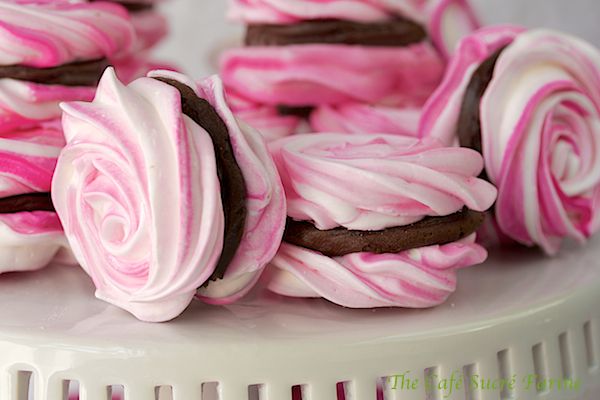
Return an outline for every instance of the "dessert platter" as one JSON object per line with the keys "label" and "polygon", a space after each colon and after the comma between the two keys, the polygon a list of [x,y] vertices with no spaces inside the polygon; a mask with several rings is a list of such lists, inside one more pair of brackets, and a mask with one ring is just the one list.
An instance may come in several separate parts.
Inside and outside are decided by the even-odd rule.
{"label": "dessert platter", "polygon": [[[107,399],[107,387],[122,386],[127,400],[154,399],[156,386],[165,399],[278,399],[291,399],[292,386],[303,385],[306,399],[336,399],[336,384],[344,381],[353,399],[376,399],[377,384],[383,378],[404,373],[421,381],[416,389],[386,389],[386,399],[425,400],[427,396],[424,381],[426,372],[450,379],[453,370],[493,380],[518,375],[512,399],[595,399],[599,388],[600,300],[600,241],[594,240],[585,248],[573,246],[554,259],[540,259],[536,251],[522,249],[493,256],[482,266],[461,271],[459,288],[444,305],[430,310],[385,309],[365,310],[342,309],[322,299],[294,300],[255,292],[238,304],[222,307],[193,303],[181,318],[166,324],[150,325],[136,320],[127,313],[94,298],[94,287],[81,269],[56,264],[41,272],[9,275],[0,281],[0,300],[12,306],[0,309],[1,399],[25,399],[30,390],[34,399],[64,399],[66,381],[77,381],[82,399]],[[521,380],[540,370],[546,378],[562,379],[564,372],[581,380],[581,389],[549,390],[543,396]],[[456,390],[447,399],[500,399],[501,391],[494,389],[490,386]]]}
{"label": "dessert platter", "polygon": [[0,400],[174,400],[370,400],[513,399],[592,400],[600,393],[600,157],[600,50],[583,40],[561,32],[508,25],[482,26],[467,0],[230,0],[227,16],[245,28],[244,42],[222,50],[218,75],[199,77],[182,73],[176,59],[156,60],[152,51],[169,32],[162,10],[170,5],[155,0],[0,0]]}

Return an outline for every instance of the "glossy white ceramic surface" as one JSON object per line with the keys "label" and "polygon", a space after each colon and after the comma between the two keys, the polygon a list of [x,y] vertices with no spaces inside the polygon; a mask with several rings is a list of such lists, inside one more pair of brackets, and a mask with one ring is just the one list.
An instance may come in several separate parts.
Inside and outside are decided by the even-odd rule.
{"label": "glossy white ceramic surface", "polygon": [[[203,384],[217,382],[221,400],[247,400],[250,385],[262,385],[262,400],[289,400],[292,385],[305,385],[305,400],[335,399],[336,382],[347,382],[348,399],[374,400],[378,378],[408,372],[407,377],[420,379],[418,389],[388,391],[388,399],[425,400],[424,374],[450,378],[453,371],[465,372],[489,379],[514,376],[520,381],[536,371],[547,378],[562,378],[565,373],[582,382],[581,390],[550,390],[542,397],[549,400],[585,398],[585,391],[596,390],[600,377],[600,239],[582,248],[575,245],[553,260],[533,250],[502,251],[494,256],[484,265],[461,271],[459,291],[443,306],[426,311],[396,309],[358,310],[345,309],[321,300],[293,300],[257,293],[237,306],[215,307],[195,303],[178,319],[168,324],[142,324],[125,312],[94,299],[92,286],[86,275],[76,267],[55,266],[35,273],[0,275],[0,399],[22,399],[27,371],[32,371],[33,399],[63,399],[63,381],[76,380],[81,384],[82,399],[106,399],[106,386],[123,385],[127,400],[154,399],[155,386],[171,386],[175,400],[199,399]],[[468,392],[463,388],[452,393],[449,399],[500,399],[500,391],[490,389]],[[511,393],[519,399],[536,399],[540,395],[519,382]],[[446,392],[428,398],[441,400]]]}

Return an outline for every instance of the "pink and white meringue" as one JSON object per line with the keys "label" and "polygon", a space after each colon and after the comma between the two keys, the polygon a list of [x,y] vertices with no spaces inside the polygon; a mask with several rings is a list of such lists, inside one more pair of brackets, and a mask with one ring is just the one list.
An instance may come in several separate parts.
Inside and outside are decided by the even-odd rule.
{"label": "pink and white meringue", "polygon": [[[46,193],[50,191],[51,181],[58,155],[64,143],[61,130],[50,125],[34,129],[0,134],[0,198],[39,193]],[[36,270],[46,266],[66,243],[57,214],[50,211],[26,211],[0,214],[0,273],[7,272]]]}
{"label": "pink and white meringue", "polygon": [[113,56],[125,51],[132,45],[134,38],[133,29],[126,11],[121,7],[107,2],[83,3],[66,0],[45,1],[29,0],[0,0],[0,65],[19,65],[42,68],[53,67],[78,61],[94,60]]}
{"label": "pink and white meringue", "polygon": [[61,117],[59,103],[63,101],[92,100],[96,89],[92,87],[73,87],[58,85],[47,85],[7,78],[0,80],[0,133],[10,132],[16,129],[34,128],[42,121],[47,121]]}
{"label": "pink and white meringue", "polygon": [[394,107],[370,105],[362,103],[346,103],[336,106],[325,105],[317,108],[310,113],[310,126],[314,132],[334,132],[358,134],[371,133],[384,133],[408,136],[417,136],[421,112],[421,107],[406,107],[400,108]]}
{"label": "pink and white meringue", "polygon": [[[112,57],[127,51],[134,39],[133,29],[125,10],[120,6],[101,2],[90,4],[81,2],[77,3],[66,0],[49,1],[29,0],[0,0],[0,65],[42,68],[58,67],[75,62],[92,61]],[[43,84],[8,78],[1,78],[0,83],[0,132],[8,132],[14,129],[34,128],[40,122],[59,118],[61,113],[58,105],[61,101],[92,100],[95,91],[92,87]]]}
{"label": "pink and white meringue", "polygon": [[494,67],[491,81],[484,91],[479,108],[482,148],[488,179],[500,189],[494,215],[501,233],[524,245],[538,245],[549,255],[558,252],[562,240],[567,237],[583,241],[598,230],[600,222],[597,206],[600,190],[600,52],[589,44],[572,36],[545,30],[525,30],[499,27],[485,29],[464,40],[461,44],[442,85],[426,106],[420,132],[421,136],[439,137],[447,143],[455,141],[458,117],[465,90],[478,66],[500,49],[500,54]]}
{"label": "pink and white meringue", "polygon": [[448,244],[425,247],[394,254],[353,253],[346,256],[331,258],[314,251],[284,243],[271,263],[272,269],[269,275],[268,289],[283,296],[315,298],[322,297],[334,303],[352,308],[396,307],[417,308],[426,308],[441,304],[456,290],[457,282],[456,270],[481,263],[488,257],[484,248],[475,243],[475,234],[459,241]]}
{"label": "pink and white meringue", "polygon": [[[492,185],[476,177],[484,167],[481,156],[473,150],[461,148],[445,148],[436,140],[420,141],[414,138],[391,135],[320,134],[316,135],[299,135],[272,142],[270,147],[286,192],[289,217],[296,221],[310,221],[319,231],[343,227],[351,230],[374,231],[412,224],[428,216],[448,216],[466,208],[483,212],[492,205],[497,192]],[[412,249],[395,254],[353,253],[338,257],[328,257],[321,253],[284,242],[271,264],[268,280],[268,289],[283,295],[299,297],[323,297],[340,305],[359,308],[389,306],[412,307],[429,307],[443,302],[456,287],[456,269],[483,262],[488,253],[476,243],[474,234],[454,242]]]}
{"label": "pink and white meringue", "polygon": [[228,13],[229,19],[249,24],[291,24],[306,20],[331,19],[337,19],[361,22],[375,22],[389,20],[400,16],[424,25],[429,33],[431,40],[442,55],[446,58],[451,55],[461,38],[476,30],[481,26],[473,9],[467,0],[291,0],[232,0]]}
{"label": "pink and white meringue", "polygon": [[231,109],[237,118],[255,128],[259,131],[267,142],[268,142],[300,132],[303,124],[302,118],[292,115],[281,115],[275,106],[264,105],[250,101],[237,94],[234,90],[228,90],[227,95]]}
{"label": "pink and white meringue", "polygon": [[225,52],[222,59],[221,72],[225,84],[240,95],[255,102],[267,105],[306,106],[360,102],[384,104],[398,106],[421,106],[438,85],[443,74],[444,65],[437,53],[428,43],[424,42],[408,46],[395,48],[342,45],[296,45],[272,47],[257,47],[234,49]]}
{"label": "pink and white meringue", "polygon": [[[74,254],[97,288],[97,297],[121,307],[145,321],[164,321],[174,318],[186,308],[201,286],[200,297],[206,302],[223,303],[234,301],[250,290],[265,266],[275,253],[283,230],[285,211],[282,188],[273,164],[259,134],[251,128],[238,125],[226,105],[220,80],[214,76],[197,84],[187,77],[173,72],[157,71],[126,86],[119,82],[112,69],[108,69],[101,81],[94,102],[65,103],[63,121],[67,145],[61,154],[53,181],[53,199]],[[181,94],[175,87],[151,77],[171,79],[188,86],[217,111],[229,130],[230,142],[246,183],[248,213],[242,242],[223,279],[209,282],[221,253],[224,234],[224,214],[214,146],[207,131],[182,112]]]}

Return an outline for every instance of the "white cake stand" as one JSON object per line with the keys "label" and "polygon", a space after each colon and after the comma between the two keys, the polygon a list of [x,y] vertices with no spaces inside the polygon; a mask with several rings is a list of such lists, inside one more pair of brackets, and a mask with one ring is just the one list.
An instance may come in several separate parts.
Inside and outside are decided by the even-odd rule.
{"label": "white cake stand", "polygon": [[[466,399],[472,400],[527,399],[597,399],[600,387],[600,239],[583,248],[574,247],[553,260],[529,249],[496,254],[484,265],[461,272],[459,291],[443,306],[430,310],[348,310],[321,300],[293,300],[258,294],[240,304],[228,307],[213,307],[195,303],[176,321],[163,324],[138,323],[131,315],[95,299],[89,279],[78,268],[59,266],[33,273],[0,276],[0,400],[44,399],[57,400],[65,398],[69,382],[78,382],[83,400],[106,400],[109,387],[123,387],[126,400],[150,400],[158,397],[179,400],[215,399],[226,400],[290,400],[292,386],[301,385],[304,400],[335,400],[337,382],[345,382],[346,399],[375,400],[377,383],[384,382],[385,399],[417,400]],[[426,382],[441,383],[450,379],[454,370],[456,375],[480,376],[491,385],[483,389],[472,385],[451,391],[428,390]],[[528,375],[535,373],[562,383],[580,384],[579,388],[538,390],[527,386]],[[493,389],[493,380],[516,377],[514,389]],[[387,377],[402,374],[417,385],[410,386],[398,379],[395,391]]]}

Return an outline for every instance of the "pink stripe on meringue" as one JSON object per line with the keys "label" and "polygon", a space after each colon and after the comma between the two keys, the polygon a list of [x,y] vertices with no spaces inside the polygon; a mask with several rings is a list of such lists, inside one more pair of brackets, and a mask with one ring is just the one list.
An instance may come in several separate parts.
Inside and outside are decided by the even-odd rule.
{"label": "pink stripe on meringue", "polygon": [[449,59],[453,54],[457,45],[463,37],[465,37],[480,28],[481,25],[474,11],[467,0],[430,0],[428,7],[429,13],[428,30],[432,41],[436,47],[446,59]]}
{"label": "pink stripe on meringue", "polygon": [[257,47],[236,49],[225,52],[222,61],[222,76],[226,85],[240,95],[254,102],[269,105],[287,105],[296,106],[338,104],[348,102],[382,103],[388,105],[421,106],[440,81],[443,73],[443,63],[438,54],[429,43],[425,42],[411,46],[392,48],[380,48],[338,45],[305,45],[274,47]]}
{"label": "pink stripe on meringue", "polygon": [[410,136],[417,136],[418,126],[422,109],[410,107],[405,108],[380,106],[357,103],[347,103],[336,106],[323,105],[314,110],[309,117],[312,130],[316,132],[334,132],[358,134],[371,133],[383,133]]}
{"label": "pink stripe on meringue", "polygon": [[322,297],[339,305],[354,308],[389,307],[387,306],[420,308],[431,307],[443,303],[456,288],[456,270],[465,267],[481,263],[488,257],[484,248],[475,243],[475,234],[460,241],[440,246],[432,246],[415,249],[396,254],[376,254],[357,253],[335,258],[326,257],[319,253],[284,243],[272,262],[268,283],[269,290],[283,295],[295,297]]}
{"label": "pink stripe on meringue", "polygon": [[96,88],[88,87],[70,87],[58,85],[45,85],[10,79],[0,79],[0,133],[10,132],[16,129],[22,129],[38,126],[40,122],[59,118],[61,114],[59,103],[63,101],[92,100]]}
{"label": "pink stripe on meringue", "polygon": [[70,62],[110,57],[127,50],[132,45],[134,38],[133,28],[124,8],[107,2],[75,3],[65,0],[45,2],[2,0],[0,4],[0,65],[22,65],[42,68],[59,66]]}
{"label": "pink stripe on meringue", "polygon": [[[221,80],[213,77],[199,82],[196,86],[198,94],[209,102],[217,111],[227,126],[236,161],[243,173],[247,194],[247,213],[243,238],[233,259],[228,267],[224,279],[213,281],[198,290],[198,297],[205,302],[213,304],[229,304],[239,299],[254,287],[267,264],[275,255],[282,239],[286,216],[285,194],[278,173],[264,141],[259,132],[236,119],[228,105]],[[151,75],[170,77],[178,75],[162,71]]]}
{"label": "pink stripe on meringue", "polygon": [[140,78],[126,87],[117,80],[112,69],[107,69],[92,103],[64,103],[63,123],[67,145],[59,160],[52,184],[53,199],[75,257],[94,281],[97,297],[123,308],[145,321],[165,321],[176,317],[189,305],[197,290],[213,272],[222,247],[224,222],[213,144],[207,132],[182,113],[180,93],[173,87],[152,78]]}
{"label": "pink stripe on meringue", "polygon": [[512,42],[517,35],[525,29],[511,26],[500,26],[484,28],[467,37],[460,42],[455,56],[448,66],[444,80],[427,102],[424,107],[419,129],[419,137],[436,137],[444,143],[450,145],[454,143],[456,136],[456,127],[465,92],[473,74],[479,66],[497,50]]}
{"label": "pink stripe on meringue", "polygon": [[[58,155],[64,143],[62,132],[55,124],[46,124],[37,129],[17,131],[0,134],[0,197],[8,197],[16,195],[48,192]],[[65,243],[61,225],[57,216],[54,212],[37,211],[33,212],[22,212],[0,215],[0,272],[37,270],[47,265]]]}
{"label": "pink stripe on meringue", "polygon": [[419,21],[424,21],[426,17],[425,7],[427,0],[405,0],[401,1],[391,0],[231,0],[228,14],[228,18],[248,23],[261,23],[280,24],[297,22],[302,20],[319,19],[339,19],[368,22],[390,19],[397,15],[401,15]]}
{"label": "pink stripe on meringue", "polygon": [[459,211],[465,206],[473,210],[486,211],[496,199],[496,190],[488,183],[475,177],[481,172],[483,165],[482,157],[474,151],[463,148],[445,148],[436,140],[421,141],[408,137],[389,135],[364,135],[320,134],[294,136],[271,143],[270,148],[285,188],[288,202],[288,215],[297,220],[311,220],[320,229],[331,229],[342,225],[348,229],[377,230],[410,224],[428,216],[444,216]]}

